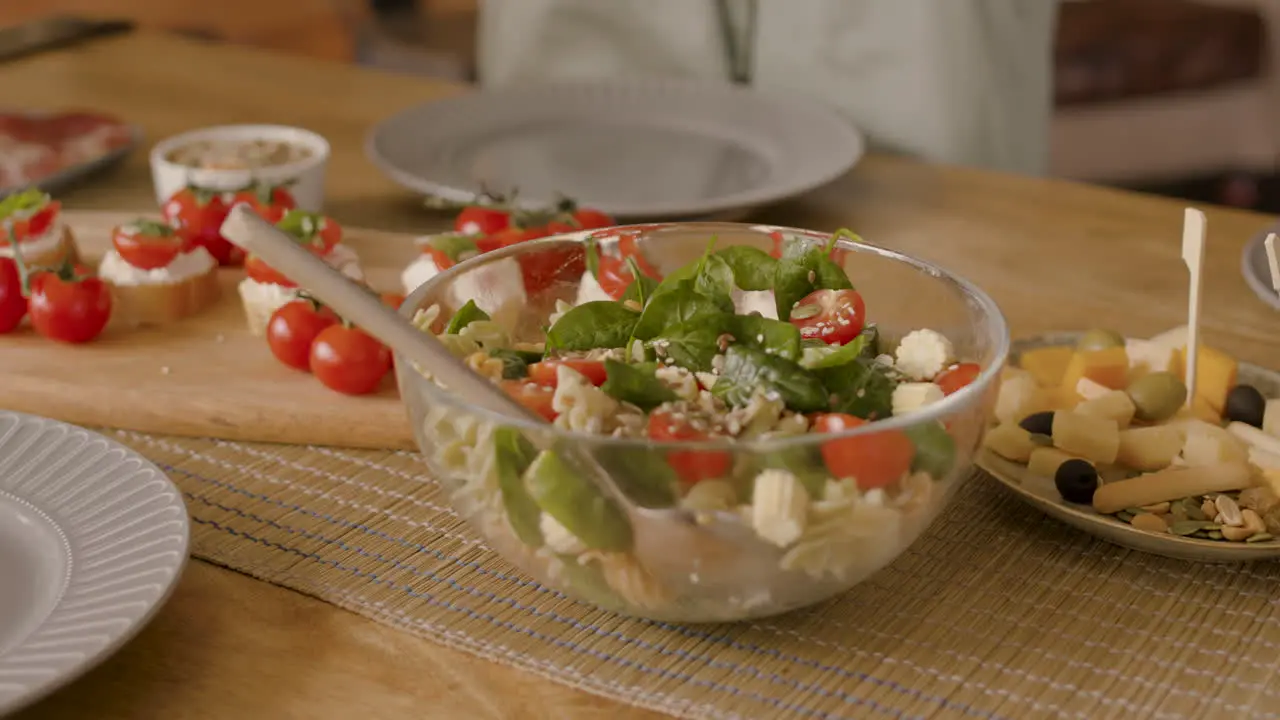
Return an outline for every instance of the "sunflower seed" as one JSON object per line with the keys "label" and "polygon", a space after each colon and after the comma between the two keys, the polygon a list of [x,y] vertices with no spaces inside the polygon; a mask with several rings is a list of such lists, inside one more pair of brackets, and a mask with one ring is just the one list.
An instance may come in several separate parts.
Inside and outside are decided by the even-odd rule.
{"label": "sunflower seed", "polygon": [[1171,509],[1171,504],[1168,502],[1161,502],[1150,505],[1142,506],[1140,510],[1157,515],[1161,515],[1169,513]]}

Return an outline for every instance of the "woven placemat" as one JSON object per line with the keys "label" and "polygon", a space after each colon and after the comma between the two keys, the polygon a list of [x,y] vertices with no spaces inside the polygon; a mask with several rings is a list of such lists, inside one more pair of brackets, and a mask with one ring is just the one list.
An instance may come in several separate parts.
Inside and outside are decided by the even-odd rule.
{"label": "woven placemat", "polygon": [[836,600],[779,618],[735,625],[687,626],[624,619],[573,601],[524,577],[486,547],[454,513],[416,455],[402,452],[352,451],[165,437],[113,431],[115,436],[163,466],[185,494],[192,518],[195,556],[309,594],[385,623],[585,690],[679,716],[694,718],[1210,718],[1280,718],[1280,563],[1217,567],[1163,559],[1104,544],[1032,511],[985,477],[973,477],[931,531],[891,566]]}

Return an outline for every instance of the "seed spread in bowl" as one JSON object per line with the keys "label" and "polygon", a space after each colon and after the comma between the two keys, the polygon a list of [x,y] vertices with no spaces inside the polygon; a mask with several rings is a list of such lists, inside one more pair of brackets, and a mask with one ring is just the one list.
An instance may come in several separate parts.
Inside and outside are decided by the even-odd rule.
{"label": "seed spread in bowl", "polygon": [[[635,443],[592,451],[631,503],[644,508],[684,508],[705,522],[730,518],[771,548],[770,587],[732,598],[733,603],[767,605],[796,587],[807,582],[846,586],[881,568],[900,553],[935,515],[957,475],[957,440],[941,420],[927,419],[900,429],[804,444],[769,453],[749,450],[752,441],[830,434],[918,410],[965,387],[980,374],[977,363],[959,362],[950,340],[932,329],[915,329],[892,345],[866,317],[865,303],[832,253],[833,247],[792,244],[776,257],[750,246],[709,247],[701,258],[659,279],[630,256],[623,264],[628,282],[620,299],[579,297],[576,305],[559,301],[539,342],[516,342],[510,324],[496,319],[511,309],[466,300],[442,328],[438,304],[417,311],[415,325],[438,336],[454,354],[560,430],[671,443],[728,440],[712,449],[658,450]],[[541,560],[583,595],[611,594],[601,605],[651,615],[681,600],[672,578],[643,561],[641,529],[633,526],[623,508],[552,450],[538,451],[517,427],[491,426],[450,406],[437,405],[426,412],[424,432],[432,439],[429,461],[463,483],[458,491],[489,537]],[[585,270],[594,285],[609,262],[589,243]],[[716,568],[703,565],[678,580],[685,584],[714,583]],[[508,258],[472,271],[495,273]]]}
{"label": "seed spread in bowl", "polygon": [[1259,389],[1239,382],[1237,360],[1217,349],[1200,345],[1195,396],[1188,403],[1186,377],[1187,330],[1184,326],[1149,339],[1127,339],[1111,330],[1094,330],[1084,334],[1076,346],[1053,346],[1024,351],[1015,367],[1006,368],[995,409],[997,424],[985,437],[986,448],[1009,461],[1026,464],[1031,474],[1051,478],[1064,501],[1086,506],[1147,531],[1225,542],[1270,542],[1280,535],[1280,398],[1267,399]]}
{"label": "seed spread in bowl", "polygon": [[215,170],[253,170],[295,163],[311,156],[310,149],[302,145],[279,140],[258,139],[254,140],[200,140],[177,147],[166,155],[166,161],[196,169]]}

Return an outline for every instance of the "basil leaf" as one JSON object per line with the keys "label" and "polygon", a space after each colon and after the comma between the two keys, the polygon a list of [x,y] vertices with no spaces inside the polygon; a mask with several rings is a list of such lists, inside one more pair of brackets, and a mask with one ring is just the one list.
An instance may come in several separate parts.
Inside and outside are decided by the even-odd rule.
{"label": "basil leaf", "polygon": [[647,412],[663,403],[676,400],[677,396],[668,386],[656,377],[656,366],[648,366],[630,365],[607,358],[604,362],[606,373],[606,380],[601,386],[601,390],[615,399],[633,404]]}
{"label": "basil leaf", "polygon": [[577,468],[555,451],[543,450],[524,473],[525,485],[537,505],[589,548],[611,552],[625,552],[631,549],[634,537],[626,511],[596,485],[594,480],[579,473]]}
{"label": "basil leaf", "polygon": [[596,457],[624,494],[637,505],[650,508],[662,508],[674,506],[678,498],[679,479],[671,465],[662,457],[645,448],[609,448],[598,453]]}
{"label": "basil leaf", "polygon": [[743,245],[725,247],[715,254],[723,259],[731,269],[735,286],[746,291],[773,290],[777,261],[767,253],[755,247]]}
{"label": "basil leaf", "polygon": [[458,233],[447,233],[433,236],[428,240],[426,244],[439,251],[453,261],[458,263],[465,255],[479,253],[475,241],[475,236]]}
{"label": "basil leaf", "polygon": [[691,371],[700,372],[709,372],[712,368],[712,361],[720,352],[719,337],[730,329],[734,316],[722,314],[701,316],[691,321],[670,326],[664,329],[661,334],[650,342],[649,346],[677,365]]}
{"label": "basil leaf", "polygon": [[[489,352],[490,357],[496,358],[502,361],[503,365],[502,379],[520,379],[527,376],[529,361],[524,353],[507,349],[494,349]],[[541,357],[536,355],[535,363]]]}
{"label": "basil leaf", "polygon": [[642,312],[632,332],[634,339],[649,340],[661,333],[664,328],[693,320],[700,316],[724,314],[721,305],[711,298],[694,290],[694,281],[684,280],[664,292],[660,286]]}
{"label": "basil leaf", "polygon": [[839,366],[815,371],[830,395],[831,411],[845,413],[870,420],[889,417],[892,413],[892,395],[897,383],[886,374],[884,367],[872,360],[859,359]]}
{"label": "basil leaf", "polygon": [[800,364],[811,370],[837,367],[857,360],[863,357],[866,341],[866,336],[861,334],[842,346],[833,347],[828,351],[816,350],[809,360],[809,353]]}
{"label": "basil leaf", "polygon": [[828,256],[819,254],[812,262],[812,267],[815,273],[814,289],[830,289],[834,290],[853,289],[853,285],[844,269]]}
{"label": "basil leaf", "polygon": [[788,408],[801,412],[825,410],[828,406],[828,392],[819,379],[791,360],[766,353],[737,343],[728,349],[723,369],[712,388],[712,393],[734,406],[745,406],[759,389],[777,392]]}
{"label": "basil leaf", "polygon": [[468,300],[463,306],[456,311],[450,320],[445,330],[445,334],[457,334],[464,328],[472,322],[489,320],[490,316],[476,305],[474,300]]}
{"label": "basil leaf", "polygon": [[734,306],[732,296],[734,288],[734,275],[732,269],[724,259],[717,255],[712,254],[703,258],[700,268],[694,279],[694,289],[704,295],[711,298],[726,312],[734,313]]}
{"label": "basil leaf", "polygon": [[800,357],[801,339],[800,330],[790,323],[771,319],[756,315],[733,315],[730,332],[737,342],[789,360],[796,360]]}
{"label": "basil leaf", "polygon": [[5,219],[17,213],[30,211],[39,209],[51,201],[51,196],[37,188],[31,188],[26,190],[6,196],[0,202],[0,219]]}
{"label": "basil leaf", "polygon": [[936,421],[903,428],[905,433],[915,445],[915,454],[911,468],[913,472],[925,472],[935,480],[944,480],[954,465],[956,449],[954,440],[941,423]]}
{"label": "basil leaf", "polygon": [[549,355],[552,350],[569,351],[583,351],[601,348],[625,348],[641,315],[617,302],[609,301],[593,301],[576,306],[565,312],[546,333],[546,350]]}
{"label": "basil leaf", "polygon": [[493,434],[496,473],[507,519],[515,535],[528,546],[536,548],[541,547],[544,541],[540,528],[541,510],[528,491],[522,477],[537,455],[537,449],[518,431],[510,427],[499,427]]}

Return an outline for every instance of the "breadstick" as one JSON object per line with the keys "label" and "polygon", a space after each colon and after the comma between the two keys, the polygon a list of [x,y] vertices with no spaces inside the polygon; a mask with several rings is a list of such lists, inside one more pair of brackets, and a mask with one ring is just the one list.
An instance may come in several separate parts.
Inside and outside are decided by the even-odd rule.
{"label": "breadstick", "polygon": [[1109,514],[1132,507],[1139,507],[1183,498],[1245,489],[1253,484],[1250,471],[1247,465],[1240,463],[1219,463],[1205,466],[1171,468],[1130,479],[1104,484],[1096,490],[1093,500],[1093,508],[1100,513]]}

